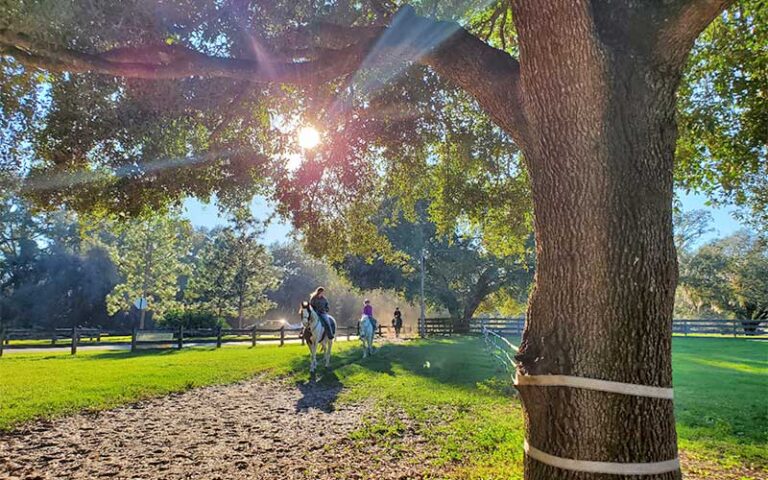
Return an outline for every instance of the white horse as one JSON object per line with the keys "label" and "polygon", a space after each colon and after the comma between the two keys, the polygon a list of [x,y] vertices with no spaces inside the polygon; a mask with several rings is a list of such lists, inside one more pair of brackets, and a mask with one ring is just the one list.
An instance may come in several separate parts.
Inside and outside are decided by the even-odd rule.
{"label": "white horse", "polygon": [[372,319],[368,315],[364,315],[360,318],[358,327],[359,331],[359,337],[363,344],[363,358],[373,354],[374,327]]}
{"label": "white horse", "polygon": [[[308,302],[303,302],[300,311],[301,318],[303,326],[310,331],[310,336],[306,340],[310,350],[311,359],[310,364],[310,372],[314,373],[317,366],[317,361],[316,357],[318,345],[324,353],[325,363],[326,368],[330,366],[330,361],[333,339],[329,338],[321,321],[317,312],[310,306]],[[336,324],[335,319],[328,314],[328,320],[334,327]]]}

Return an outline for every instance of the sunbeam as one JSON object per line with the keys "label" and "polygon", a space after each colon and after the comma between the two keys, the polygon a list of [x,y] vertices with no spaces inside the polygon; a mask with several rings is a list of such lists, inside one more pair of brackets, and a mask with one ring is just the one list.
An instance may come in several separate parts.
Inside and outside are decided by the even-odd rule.
{"label": "sunbeam", "polygon": [[[353,94],[362,98],[371,95],[382,86],[388,84],[401,75],[409,66],[434,50],[462,28],[458,23],[449,21],[440,21],[424,22],[414,18],[412,12],[402,8],[394,17],[390,25],[376,42],[355,74],[350,83]],[[482,10],[493,4],[493,0],[486,0],[472,9]],[[464,17],[468,12],[457,12],[456,18]],[[392,59],[383,63],[383,58]]]}
{"label": "sunbeam", "polygon": [[228,157],[238,152],[229,150],[224,152],[210,152],[203,154],[180,158],[166,159],[140,164],[127,165],[111,170],[83,170],[76,172],[59,173],[42,177],[29,178],[24,184],[23,189],[27,191],[37,191],[54,190],[73,187],[101,181],[113,181],[121,178],[145,176],[160,171],[203,164],[218,159]]}

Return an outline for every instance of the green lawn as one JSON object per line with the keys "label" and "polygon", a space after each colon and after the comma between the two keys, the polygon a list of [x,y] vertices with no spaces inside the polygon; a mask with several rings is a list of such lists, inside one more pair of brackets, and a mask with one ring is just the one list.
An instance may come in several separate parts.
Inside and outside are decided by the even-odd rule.
{"label": "green lawn", "polygon": [[768,466],[768,342],[734,339],[689,339],[675,339],[673,346],[673,359],[677,422],[681,448],[695,454],[706,456],[716,455],[724,464],[741,463],[745,460]]}
{"label": "green lawn", "polygon": [[[388,442],[396,449],[400,431],[408,426],[392,421],[388,409],[402,408],[437,448],[439,464],[461,459],[457,476],[475,478],[520,478],[523,434],[519,403],[512,396],[508,376],[502,373],[477,339],[460,338],[447,340],[419,341],[381,346],[374,358],[361,361],[357,342],[336,344],[333,371],[323,375],[322,382],[335,382],[344,387],[338,402],[368,401],[378,413],[356,433],[356,438]],[[292,377],[299,382],[307,380],[307,349],[299,345],[247,347],[230,346],[218,350],[201,348],[181,351],[119,352],[83,352],[73,359],[65,354],[17,354],[0,359],[0,430],[34,418],[54,416],[82,409],[106,408],[137,399],[206,384],[231,382],[260,373]],[[680,338],[673,340],[677,414],[680,445],[690,456],[715,459],[723,465],[741,463],[768,467],[768,343],[739,339],[710,339]]]}

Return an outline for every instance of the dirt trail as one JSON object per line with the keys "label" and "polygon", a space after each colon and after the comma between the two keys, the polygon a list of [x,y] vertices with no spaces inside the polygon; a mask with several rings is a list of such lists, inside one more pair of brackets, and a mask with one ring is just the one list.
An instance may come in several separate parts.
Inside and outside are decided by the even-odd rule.
{"label": "dirt trail", "polygon": [[399,442],[405,454],[369,442],[350,440],[350,434],[361,426],[369,410],[363,405],[333,405],[341,384],[309,384],[297,386],[256,379],[232,385],[200,388],[103,412],[80,414],[50,422],[36,422],[10,434],[0,435],[0,479],[281,479],[409,479],[427,478],[426,466],[429,446],[410,428]]}

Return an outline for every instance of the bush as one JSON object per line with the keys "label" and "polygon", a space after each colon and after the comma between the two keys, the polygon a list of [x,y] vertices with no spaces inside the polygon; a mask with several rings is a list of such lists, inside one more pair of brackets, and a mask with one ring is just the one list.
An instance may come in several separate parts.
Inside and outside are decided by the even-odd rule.
{"label": "bush", "polygon": [[171,328],[177,328],[181,326],[187,329],[204,329],[224,327],[224,320],[211,312],[203,310],[192,310],[178,309],[167,312],[159,323],[160,326]]}

